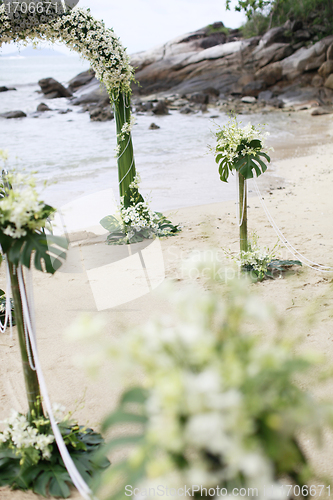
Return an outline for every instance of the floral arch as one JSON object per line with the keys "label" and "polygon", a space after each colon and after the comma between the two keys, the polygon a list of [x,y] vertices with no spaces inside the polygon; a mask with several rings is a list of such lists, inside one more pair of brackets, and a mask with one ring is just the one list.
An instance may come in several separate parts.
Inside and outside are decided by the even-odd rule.
{"label": "floral arch", "polygon": [[[96,76],[106,87],[114,107],[117,132],[117,153],[120,196],[124,196],[136,175],[131,134],[131,122],[130,101],[131,89],[130,84],[134,77],[134,71],[129,62],[129,58],[119,40],[112,29],[106,27],[102,21],[97,20],[91,15],[90,11],[77,8],[71,10],[63,6],[60,0],[51,3],[44,0],[23,1],[11,3],[11,0],[0,0],[0,50],[3,43],[10,42],[33,42],[37,40],[54,42],[59,41],[89,61],[96,74]],[[17,11],[14,11],[14,3]]]}

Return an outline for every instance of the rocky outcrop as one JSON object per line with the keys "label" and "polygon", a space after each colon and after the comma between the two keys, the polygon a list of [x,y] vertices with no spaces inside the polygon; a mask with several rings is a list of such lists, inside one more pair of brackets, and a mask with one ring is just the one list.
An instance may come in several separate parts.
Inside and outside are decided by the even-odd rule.
{"label": "rocky outcrop", "polygon": [[37,107],[37,112],[42,112],[51,111],[51,110],[48,105],[47,105],[44,103],[40,103]]}
{"label": "rocky outcrop", "polygon": [[71,92],[75,92],[76,91],[81,87],[89,83],[93,80],[95,76],[95,72],[91,69],[88,70],[79,74],[68,82],[68,87]]}
{"label": "rocky outcrop", "polygon": [[77,105],[96,104],[100,107],[106,106],[110,103],[110,99],[107,91],[105,86],[99,81],[94,77],[93,77],[88,84],[82,86],[79,91],[75,93],[75,96],[72,100],[72,104]]}
{"label": "rocky outcrop", "polygon": [[[256,98],[265,91],[271,90],[274,102],[280,107],[286,92],[299,88],[299,95],[304,94],[304,100],[310,94],[315,95],[319,105],[333,99],[324,89],[332,89],[330,76],[333,72],[333,35],[319,40],[320,27],[304,26],[301,21],[288,21],[284,26],[270,29],[263,37],[254,37],[246,40],[241,38],[241,34],[237,29],[230,37],[221,22],[217,27],[218,23],[194,32],[186,34],[152,50],[131,55],[131,63],[136,69],[136,79],[140,85],[134,85],[134,95],[141,96],[154,94],[161,98],[176,94],[192,100],[191,96],[205,94],[200,97],[202,105],[231,96],[241,97],[248,96]],[[220,29],[220,36],[212,37],[212,26],[217,26],[216,30]],[[206,92],[208,87],[213,89],[213,93]]]}
{"label": "rocky outcrop", "polygon": [[16,88],[12,87],[0,86],[0,92],[14,91],[18,90]]}
{"label": "rocky outcrop", "polygon": [[3,113],[0,114],[0,117],[8,119],[22,118],[28,116],[23,111],[19,110],[16,110],[14,111]]}
{"label": "rocky outcrop", "polygon": [[110,108],[110,106],[106,107],[97,107],[89,111],[90,116],[90,120],[94,122],[103,122],[112,120],[114,118],[114,114],[112,112]]}
{"label": "rocky outcrop", "polygon": [[67,98],[72,96],[72,92],[68,89],[67,89],[59,82],[52,78],[47,78],[43,79],[38,82],[41,88],[41,92],[45,95],[46,98],[51,99],[65,97]]}
{"label": "rocky outcrop", "polygon": [[[200,30],[186,34],[152,50],[131,55],[131,63],[136,69],[135,77],[138,83],[133,85],[132,103],[134,112],[155,115],[163,115],[175,110],[185,114],[205,112],[209,104],[214,104],[227,112],[244,113],[264,109],[266,113],[271,109],[284,107],[302,109],[316,107],[317,111],[313,115],[329,112],[333,103],[333,35],[318,40],[321,31],[319,26],[306,26],[300,21],[288,21],[284,26],[270,29],[264,36],[242,39],[240,30],[227,30],[222,23],[216,23]],[[113,115],[110,109],[110,99],[106,89],[96,78],[93,71],[89,70],[80,74],[69,82],[69,91],[74,93],[70,104],[83,106],[84,110],[89,112],[92,121],[103,121],[112,119]]]}
{"label": "rocky outcrop", "polygon": [[326,80],[324,84],[324,85],[326,88],[331,89],[333,90],[333,72]]}

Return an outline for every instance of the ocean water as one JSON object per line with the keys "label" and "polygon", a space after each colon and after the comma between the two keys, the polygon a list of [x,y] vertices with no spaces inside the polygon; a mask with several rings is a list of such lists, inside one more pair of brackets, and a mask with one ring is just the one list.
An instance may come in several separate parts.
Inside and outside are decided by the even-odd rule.
{"label": "ocean water", "polygon": [[[81,108],[71,105],[67,99],[46,100],[39,92],[38,79],[52,77],[65,84],[78,73],[88,68],[87,62],[75,57],[61,57],[0,58],[0,85],[15,86],[17,91],[0,93],[0,113],[20,109],[28,114],[27,118],[10,120],[0,119],[0,148],[8,150],[9,156],[7,169],[35,171],[40,187],[46,180],[48,184],[43,193],[44,199],[58,207],[74,199],[111,188],[117,198],[118,194],[117,164],[114,156],[116,144],[115,122],[91,123],[88,113],[82,113]],[[198,113],[194,115],[183,115],[173,110],[170,115],[160,117],[137,114],[133,134],[136,165],[141,177],[143,194],[150,197],[152,207],[156,210],[164,210],[209,203],[236,198],[234,182],[226,184],[220,182],[213,156],[207,146],[214,143],[213,133],[217,125],[224,125],[228,119],[227,115],[210,108],[207,113]],[[310,124],[306,126],[302,117],[285,113],[276,113],[267,115],[244,115],[241,119],[243,123],[267,123],[267,130],[271,133],[269,141],[282,155],[284,145],[288,143],[301,148],[307,144],[313,131]],[[37,117],[34,113],[40,102],[46,102],[52,110]],[[149,130],[149,125],[153,122],[160,126],[160,130]],[[66,114],[59,114],[59,110],[71,110]],[[277,158],[280,154],[273,153],[272,158]]]}

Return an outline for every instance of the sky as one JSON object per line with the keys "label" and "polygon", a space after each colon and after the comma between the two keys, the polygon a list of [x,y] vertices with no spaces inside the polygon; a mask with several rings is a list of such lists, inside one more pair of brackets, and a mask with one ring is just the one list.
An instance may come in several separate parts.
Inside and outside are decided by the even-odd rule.
{"label": "sky", "polygon": [[[225,0],[80,0],[77,7],[90,8],[93,15],[98,19],[103,19],[107,27],[112,27],[126,48],[129,54],[149,49],[162,44],[178,36],[201,28],[216,21],[222,21],[225,26],[233,28],[239,27],[244,21],[244,15],[234,11],[233,6],[229,12],[225,8]],[[3,47],[3,53],[12,52],[16,47]],[[66,53],[67,49],[60,45],[55,48]],[[234,6],[236,0],[232,0]]]}

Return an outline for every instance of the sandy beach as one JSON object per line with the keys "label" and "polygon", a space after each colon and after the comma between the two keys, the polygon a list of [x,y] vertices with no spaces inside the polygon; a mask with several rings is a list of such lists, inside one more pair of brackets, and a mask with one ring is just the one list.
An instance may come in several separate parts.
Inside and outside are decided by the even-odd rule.
{"label": "sandy beach", "polygon": [[[147,255],[152,248],[133,249],[105,246],[105,236],[88,232],[73,239],[72,258],[65,270],[52,277],[33,272],[39,354],[52,402],[60,403],[70,411],[77,407],[75,416],[78,421],[98,429],[102,419],[115,405],[122,387],[111,365],[103,368],[99,378],[92,379],[74,364],[73,356],[87,351],[78,344],[70,344],[63,336],[66,327],[82,312],[88,311],[106,316],[108,323],[106,337],[119,337],[125,334],[123,328],[144,323],[153,316],[166,311],[167,304],[160,291],[164,275],[162,261],[164,261],[166,279],[175,280],[177,288],[194,283],[203,286],[203,280],[197,276],[187,277],[181,270],[182,262],[194,252],[226,249],[236,253],[238,249],[238,231],[235,201],[179,209],[168,214],[174,223],[179,223],[183,229],[179,235],[160,241],[154,251],[157,256],[153,263],[155,269],[147,282],[146,272],[137,274],[140,254]],[[333,208],[333,121],[331,116],[309,117],[310,110],[301,111],[305,120],[312,120],[314,129],[320,126],[325,132],[325,145],[314,144],[309,135],[306,150],[291,143],[272,153],[273,175],[264,176],[257,181],[268,208],[278,226],[293,246],[310,260],[328,266],[333,266],[333,245],[332,230]],[[262,299],[274,304],[280,313],[294,319],[292,335],[304,337],[304,346],[323,353],[333,362],[333,306],[332,273],[324,273],[303,266],[281,279],[264,281],[250,286]],[[7,418],[11,408],[24,412],[26,408],[24,387],[19,350],[15,329],[12,341],[8,332],[0,338],[0,419]],[[259,237],[260,245],[272,248],[278,239],[268,220],[250,182],[249,189],[249,232],[255,231]],[[128,278],[133,273],[134,294],[142,295],[126,303],[114,293],[107,297],[106,287],[117,289],[117,281],[121,280],[120,261],[137,255],[137,263],[125,265]],[[314,459],[316,467],[333,478],[333,462],[330,458],[330,439],[320,453],[313,452],[310,442],[307,450]],[[28,500],[43,498],[29,492],[11,491],[7,488],[0,488],[0,500]],[[325,297],[318,303],[314,326],[307,325],[303,318],[317,297]],[[104,266],[118,270],[115,279],[111,273],[103,280],[104,271],[97,270]],[[293,258],[283,247],[276,253],[282,258]],[[4,286],[4,265],[1,269],[1,285]],[[327,395],[333,387],[333,383],[327,385]],[[79,498],[78,494],[73,492],[73,498]],[[101,291],[97,290],[101,278]],[[216,171],[216,183],[220,182]],[[232,266],[226,259],[226,266]]]}

